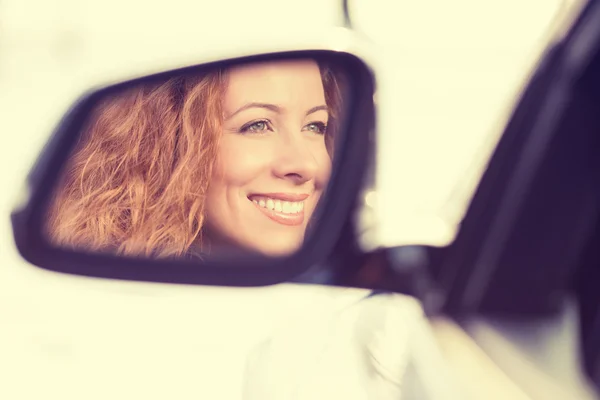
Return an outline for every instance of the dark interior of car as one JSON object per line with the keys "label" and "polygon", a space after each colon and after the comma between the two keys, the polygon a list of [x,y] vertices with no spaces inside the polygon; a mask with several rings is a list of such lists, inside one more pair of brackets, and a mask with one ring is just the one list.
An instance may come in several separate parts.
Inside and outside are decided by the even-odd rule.
{"label": "dark interior of car", "polygon": [[595,208],[594,213],[590,213],[587,217],[593,224],[593,228],[586,238],[585,247],[577,261],[577,266],[572,283],[578,301],[580,312],[580,324],[582,344],[581,348],[585,367],[587,372],[600,388],[600,292],[597,287],[600,282],[600,217],[597,211],[600,206],[600,85],[600,53],[597,53],[592,62],[587,69],[577,88],[577,96],[585,113],[584,117],[579,122],[579,126],[573,127],[573,131],[586,135],[590,143],[588,168],[589,184],[593,189],[596,196]]}

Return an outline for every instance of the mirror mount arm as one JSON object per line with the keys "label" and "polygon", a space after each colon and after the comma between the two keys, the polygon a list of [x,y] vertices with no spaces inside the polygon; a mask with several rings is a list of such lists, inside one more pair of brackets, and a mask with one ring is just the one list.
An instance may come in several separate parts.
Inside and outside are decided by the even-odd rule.
{"label": "mirror mount arm", "polygon": [[414,245],[415,246],[402,246],[390,248],[385,250],[385,257],[387,268],[394,276],[394,283],[395,291],[409,295],[416,298],[422,305],[424,311],[427,316],[431,316],[439,314],[443,307],[445,296],[436,283],[430,272],[430,259],[427,247]]}
{"label": "mirror mount arm", "polygon": [[342,260],[344,276],[338,276],[335,280],[337,285],[372,289],[372,295],[388,293],[397,293],[407,295],[416,298],[421,304],[426,316],[431,317],[443,312],[446,299],[446,294],[440,289],[431,273],[431,264],[430,249],[425,246],[413,245],[379,249],[368,253],[350,254]]}

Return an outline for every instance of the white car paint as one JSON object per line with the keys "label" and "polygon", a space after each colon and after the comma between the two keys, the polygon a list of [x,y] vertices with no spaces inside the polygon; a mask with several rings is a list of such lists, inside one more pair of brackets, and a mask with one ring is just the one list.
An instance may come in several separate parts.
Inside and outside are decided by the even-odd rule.
{"label": "white car paint", "polygon": [[[283,1],[279,0],[202,2],[174,0],[168,2],[63,0],[59,1],[0,0],[0,149],[3,168],[0,173],[0,214],[4,216],[0,231],[0,399],[212,398],[240,399],[245,358],[254,346],[283,324],[305,329],[365,295],[363,291],[282,285],[266,288],[240,289],[115,282],[61,275],[38,269],[22,261],[15,248],[7,215],[20,195],[25,176],[47,137],[67,108],[81,93],[116,76],[154,67],[179,55],[197,51],[199,57],[220,54],[224,42],[236,42],[245,49],[247,35],[265,33],[274,41],[294,27],[310,32],[340,22],[338,1]],[[559,6],[559,1],[498,1],[492,13],[475,0],[423,2],[356,0],[356,24],[374,43],[382,61],[379,79],[383,82],[378,93],[380,155],[378,167],[389,174],[378,176],[379,244],[425,239],[442,243],[452,236],[452,218],[435,214],[516,91],[547,28]],[[416,212],[442,220],[418,232],[427,219],[411,218]],[[138,57],[139,66],[130,64]]]}

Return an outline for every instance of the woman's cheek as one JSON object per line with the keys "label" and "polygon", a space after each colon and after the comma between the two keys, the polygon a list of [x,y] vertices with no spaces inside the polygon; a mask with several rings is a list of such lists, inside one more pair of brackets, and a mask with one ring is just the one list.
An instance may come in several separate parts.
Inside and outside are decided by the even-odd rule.
{"label": "woman's cheek", "polygon": [[326,186],[329,181],[331,173],[332,165],[332,160],[329,153],[326,148],[324,148],[319,150],[319,151],[315,158],[318,160],[319,170],[317,180],[318,180],[317,185],[321,186]]}
{"label": "woman's cheek", "polygon": [[256,177],[255,175],[259,173],[273,158],[273,154],[270,146],[259,140],[253,141],[243,137],[230,137],[222,142],[220,150],[220,163],[231,181],[246,181]]}

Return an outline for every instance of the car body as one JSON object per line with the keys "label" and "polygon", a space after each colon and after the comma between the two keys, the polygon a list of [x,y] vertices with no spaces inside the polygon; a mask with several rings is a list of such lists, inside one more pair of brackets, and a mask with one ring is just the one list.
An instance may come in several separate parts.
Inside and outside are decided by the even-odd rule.
{"label": "car body", "polygon": [[[38,269],[23,262],[12,243],[6,219],[0,277],[0,355],[0,375],[10,378],[0,386],[0,397],[25,398],[59,395],[63,398],[200,397],[239,398],[247,353],[294,310],[319,326],[319,311],[337,289],[288,285],[265,288],[219,288],[98,280],[58,274]],[[380,87],[375,100],[385,118],[378,121],[377,198],[376,214],[365,217],[365,247],[420,243],[443,245],[451,242],[487,159],[476,157],[482,143],[487,146],[484,155],[492,151],[509,112],[550,37],[547,32],[559,9],[556,3],[533,28],[529,14],[518,21],[532,30],[510,38],[497,34],[507,22],[491,23],[498,13],[487,13],[473,26],[480,34],[448,37],[439,34],[427,40],[422,34],[437,29],[448,31],[454,26],[468,26],[469,17],[443,18],[431,26],[405,23],[400,41],[364,38],[375,48]],[[258,29],[257,37],[270,31],[306,30],[307,19],[311,30],[331,29],[341,20],[338,4],[264,1],[261,5],[236,2],[181,12],[188,4],[172,2],[169,10],[133,2],[115,11],[107,4],[95,10],[87,10],[81,3],[65,3],[32,16],[25,3],[2,3],[8,11],[2,26],[9,33],[0,50],[12,55],[0,67],[3,83],[2,106],[7,112],[2,121],[3,140],[3,187],[10,188],[1,204],[6,215],[20,195],[25,174],[53,127],[76,97],[95,86],[164,67],[198,54],[197,62],[205,61],[205,53],[216,59],[244,40],[244,27],[267,19],[270,26]],[[365,290],[349,290],[331,305],[342,308],[365,296]],[[441,64],[436,52],[453,48],[456,65]],[[489,76],[491,69],[502,57],[512,60]],[[466,184],[460,195],[447,201],[459,182]],[[435,152],[425,153],[424,146],[432,141],[440,143]],[[503,16],[514,16],[514,10],[506,6]],[[29,18],[39,18],[35,30]],[[422,7],[414,15],[428,15]],[[285,34],[273,38],[285,43]],[[403,21],[416,19],[405,13]],[[468,169],[470,179],[461,179]],[[401,170],[420,172],[399,174]],[[494,53],[497,58],[484,60]]]}

